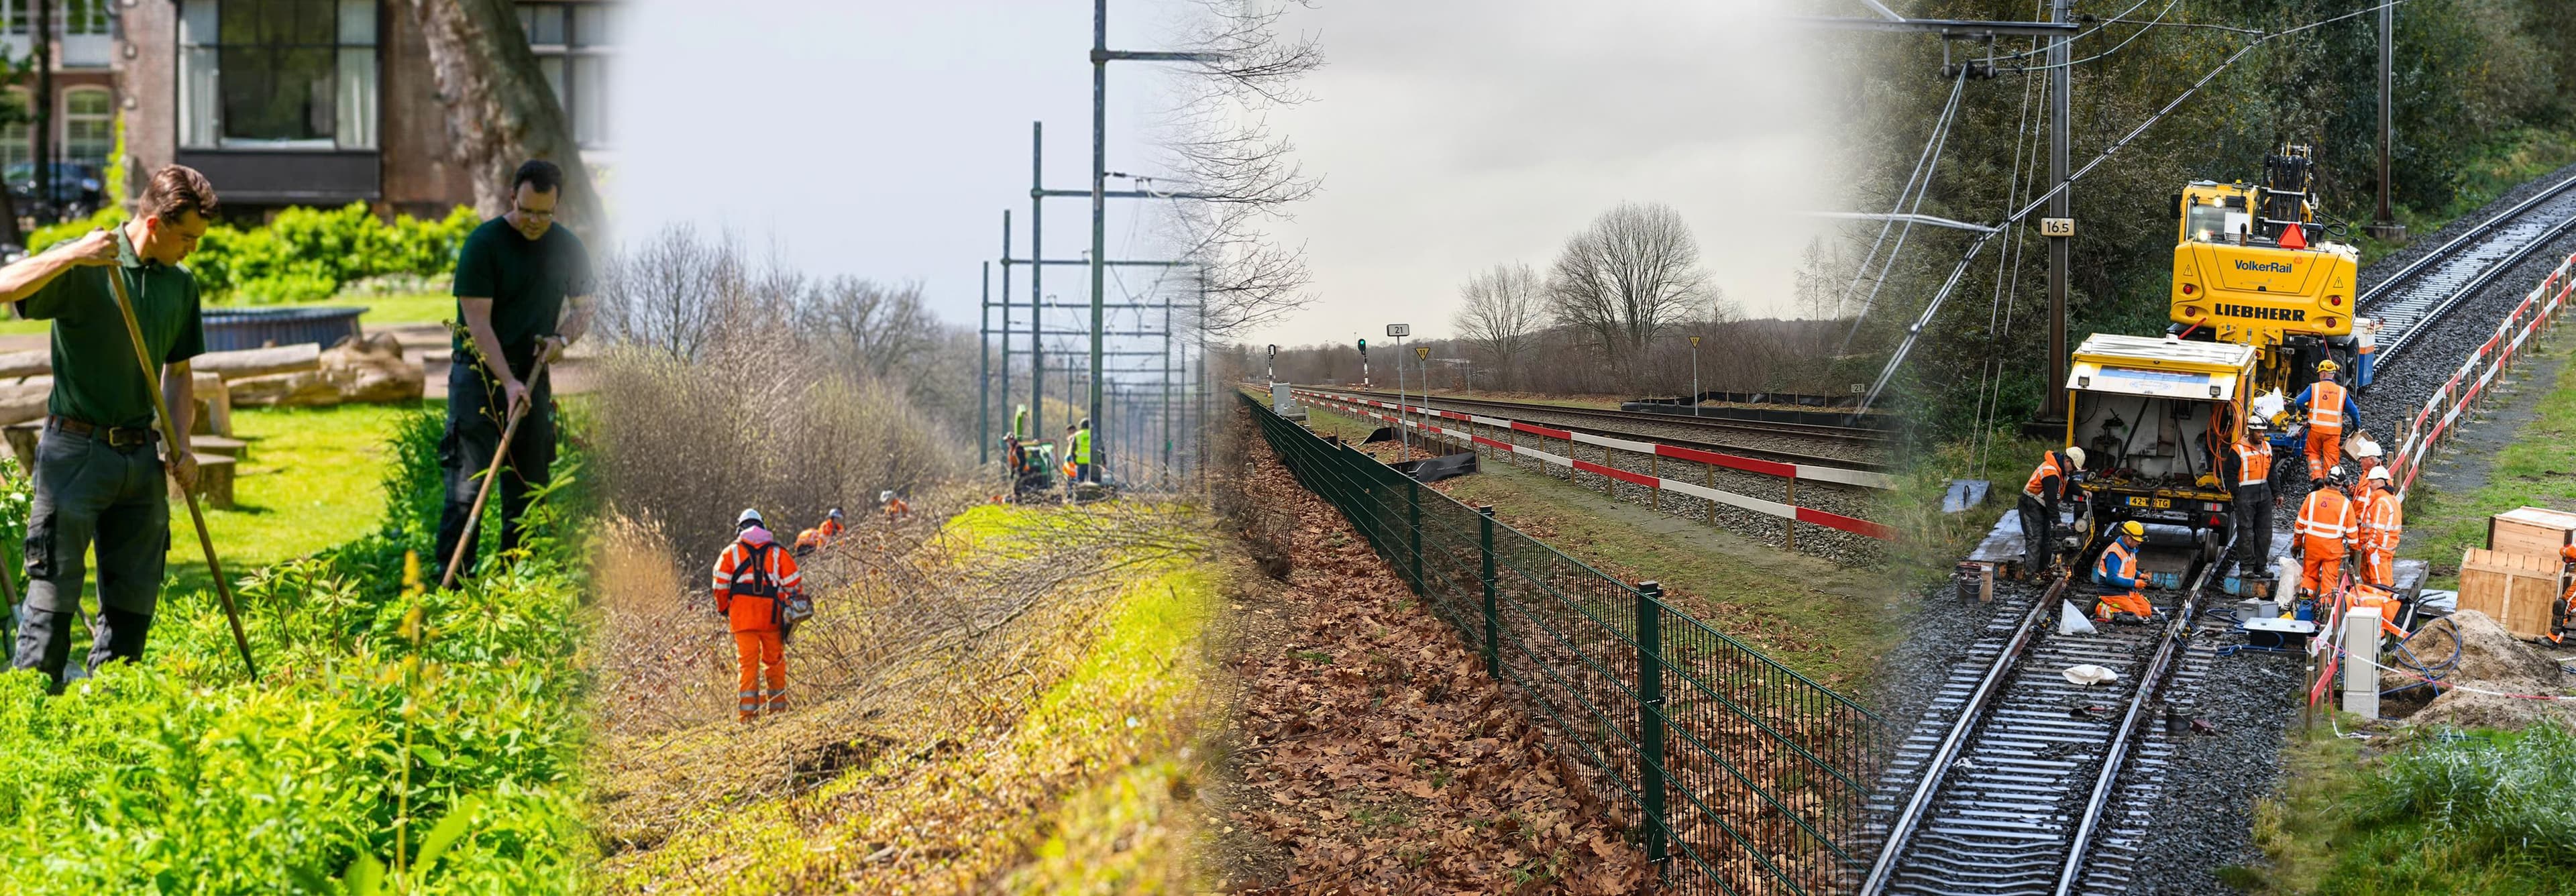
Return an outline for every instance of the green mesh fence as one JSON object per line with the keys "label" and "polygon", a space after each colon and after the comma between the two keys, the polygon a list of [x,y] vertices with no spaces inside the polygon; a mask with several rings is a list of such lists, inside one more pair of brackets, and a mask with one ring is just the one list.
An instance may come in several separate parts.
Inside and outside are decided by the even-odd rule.
{"label": "green mesh fence", "polygon": [[1564,757],[1595,769],[1616,793],[1602,804],[1661,865],[1668,888],[1689,893],[1824,893],[1850,889],[1854,864],[1866,858],[1862,828],[1884,730],[1879,719],[1855,703],[1664,603],[1654,583],[1622,583],[1391,469],[1355,448],[1316,436],[1244,395],[1244,404],[1295,479],[1336,507],[1444,621],[1484,655],[1489,672],[1518,692]]}

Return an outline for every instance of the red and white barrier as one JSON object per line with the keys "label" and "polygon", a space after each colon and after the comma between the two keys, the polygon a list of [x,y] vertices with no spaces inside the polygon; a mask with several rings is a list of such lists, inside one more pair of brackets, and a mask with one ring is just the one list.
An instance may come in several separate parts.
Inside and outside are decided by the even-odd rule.
{"label": "red and white barrier", "polygon": [[[1361,409],[1357,404],[1395,410],[1395,404],[1348,396],[1304,390],[1291,390],[1302,396],[1343,406],[1337,410],[1463,441],[1644,487],[1686,495],[1784,519],[1789,519],[1883,540],[1893,539],[1895,533],[1889,527],[1841,514],[1737,494],[1686,481],[1653,476],[1549,452],[1419,420]],[[1406,406],[1414,412],[1635,452],[1685,459],[1773,475],[1841,482],[1846,480],[1807,475],[1800,471],[1811,470],[1875,477],[1886,482],[1871,487],[1890,488],[1893,482],[1882,474],[1765,461],[1573,432],[1521,422]]]}
{"label": "red and white barrier", "polygon": [[2388,462],[2401,501],[2419,473],[2424,459],[2436,443],[2452,434],[2473,403],[2514,358],[2566,307],[2571,288],[2576,288],[2576,278],[2571,278],[2571,268],[2576,268],[2576,256],[2570,256],[2530,291],[2520,303],[2498,323],[2492,336],[2471,353],[2447,382],[2435,392],[2409,424],[2401,442]]}

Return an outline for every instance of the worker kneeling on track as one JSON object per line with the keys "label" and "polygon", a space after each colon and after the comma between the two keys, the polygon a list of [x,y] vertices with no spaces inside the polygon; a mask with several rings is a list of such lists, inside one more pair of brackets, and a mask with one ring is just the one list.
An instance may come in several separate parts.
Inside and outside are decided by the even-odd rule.
{"label": "worker kneeling on track", "polygon": [[2138,550],[2143,539],[2144,525],[2131,519],[2120,524],[2113,541],[2103,552],[2092,573],[2092,581],[2100,588],[2093,611],[2096,620],[2124,624],[2142,623],[2153,616],[2154,610],[2141,591],[2144,576],[2138,561]]}
{"label": "worker kneeling on track", "polygon": [[737,518],[738,539],[726,548],[714,566],[712,586],[715,611],[726,616],[736,645],[738,666],[738,720],[753,722],[763,710],[775,714],[786,709],[782,604],[801,587],[801,572],[792,556],[769,534],[757,509],[746,509]]}

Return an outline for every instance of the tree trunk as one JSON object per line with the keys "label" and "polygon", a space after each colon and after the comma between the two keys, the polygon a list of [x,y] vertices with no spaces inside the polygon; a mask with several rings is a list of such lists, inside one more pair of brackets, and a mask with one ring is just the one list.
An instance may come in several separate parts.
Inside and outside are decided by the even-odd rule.
{"label": "tree trunk", "polygon": [[563,217],[583,233],[596,233],[600,225],[600,205],[560,102],[546,81],[509,0],[402,0],[424,34],[441,101],[446,105],[451,157],[472,181],[477,213],[488,219],[511,209],[510,178],[517,165],[532,158],[550,160],[564,169]]}

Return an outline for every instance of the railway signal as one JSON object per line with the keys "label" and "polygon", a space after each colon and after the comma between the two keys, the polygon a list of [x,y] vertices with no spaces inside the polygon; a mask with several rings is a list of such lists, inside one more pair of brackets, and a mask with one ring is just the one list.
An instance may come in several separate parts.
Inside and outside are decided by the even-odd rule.
{"label": "railway signal", "polygon": [[1691,406],[1694,418],[1700,415],[1700,389],[1699,358],[1698,349],[1702,340],[1701,336],[1694,335],[1688,337],[1692,350],[1693,374],[1693,385]]}
{"label": "railway signal", "polygon": [[[1404,399],[1406,392],[1403,369],[1398,355],[1398,373],[1399,377],[1397,410],[1398,432],[1400,443],[1400,461],[1410,460],[1410,450],[1409,427],[1405,425]],[[1399,351],[1402,346],[1402,339],[1410,334],[1409,324],[1387,324],[1385,328],[1386,335],[1396,339]]]}

